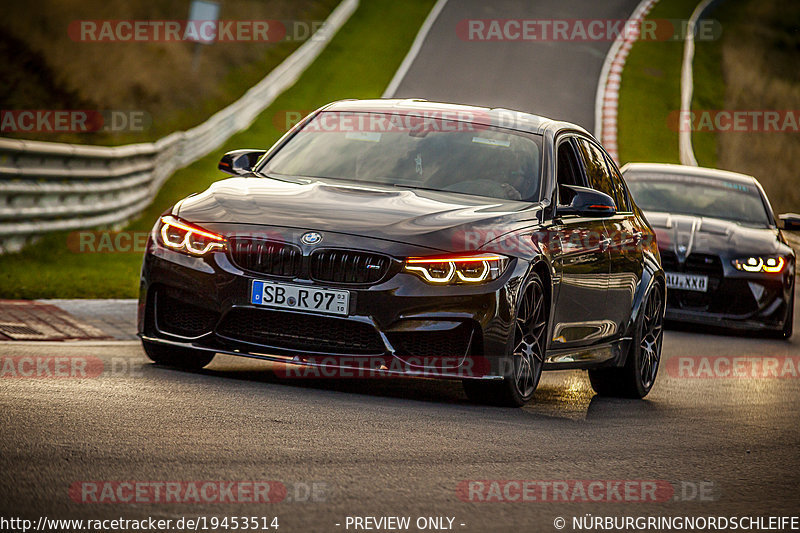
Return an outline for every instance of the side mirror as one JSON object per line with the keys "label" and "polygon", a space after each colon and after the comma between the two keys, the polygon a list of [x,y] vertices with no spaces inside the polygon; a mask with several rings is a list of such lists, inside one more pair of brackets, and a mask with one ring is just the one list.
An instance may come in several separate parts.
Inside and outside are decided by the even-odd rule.
{"label": "side mirror", "polygon": [[239,175],[251,171],[260,157],[266,152],[261,150],[242,149],[244,150],[237,150],[226,153],[221,159],[218,165],[219,170],[232,175]]}
{"label": "side mirror", "polygon": [[781,225],[782,229],[791,231],[795,231],[800,230],[800,215],[793,213],[786,213],[778,216],[778,217],[782,224]]}
{"label": "side mirror", "polygon": [[610,217],[616,214],[615,202],[609,195],[593,189],[583,187],[566,185],[561,185],[559,190],[563,190],[572,196],[569,205],[558,205],[556,212],[556,216],[562,216],[573,215],[585,217]]}

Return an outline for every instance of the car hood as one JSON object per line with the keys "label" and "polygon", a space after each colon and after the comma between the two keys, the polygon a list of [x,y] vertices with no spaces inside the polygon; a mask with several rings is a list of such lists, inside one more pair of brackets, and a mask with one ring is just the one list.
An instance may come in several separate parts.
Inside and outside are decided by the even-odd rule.
{"label": "car hood", "polygon": [[781,242],[779,231],[775,228],[754,228],[719,219],[657,212],[647,212],[646,217],[655,230],[660,250],[673,251],[681,260],[692,253],[699,253],[725,256],[786,253],[789,249]]}
{"label": "car hood", "polygon": [[302,179],[282,180],[258,177],[237,177],[216,182],[205,192],[186,198],[177,207],[177,215],[188,221],[200,224],[240,224],[252,226],[267,226],[331,232],[389,240],[446,251],[461,251],[475,249],[504,233],[537,224],[538,204],[452,193],[347,182]]}

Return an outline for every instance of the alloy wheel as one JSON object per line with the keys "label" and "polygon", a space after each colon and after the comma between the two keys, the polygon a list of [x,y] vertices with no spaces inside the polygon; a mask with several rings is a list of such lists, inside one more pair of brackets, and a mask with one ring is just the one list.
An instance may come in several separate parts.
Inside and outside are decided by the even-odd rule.
{"label": "alloy wheel", "polygon": [[663,298],[661,289],[656,285],[648,301],[644,313],[642,325],[640,347],[640,370],[642,384],[646,390],[651,387],[655,380],[660,360],[663,331]]}
{"label": "alloy wheel", "polygon": [[537,385],[543,364],[546,341],[545,337],[547,317],[543,289],[538,280],[534,280],[527,288],[517,314],[515,327],[513,356],[514,366],[514,381],[517,391],[523,399],[527,399],[531,397]]}

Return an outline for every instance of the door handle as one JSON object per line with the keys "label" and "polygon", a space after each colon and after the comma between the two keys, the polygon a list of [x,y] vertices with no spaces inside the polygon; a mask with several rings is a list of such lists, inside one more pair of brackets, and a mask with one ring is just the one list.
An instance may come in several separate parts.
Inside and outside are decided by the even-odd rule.
{"label": "door handle", "polygon": [[611,243],[611,239],[610,237],[606,237],[602,239],[601,239],[599,243],[599,248],[601,252],[606,252],[609,248]]}

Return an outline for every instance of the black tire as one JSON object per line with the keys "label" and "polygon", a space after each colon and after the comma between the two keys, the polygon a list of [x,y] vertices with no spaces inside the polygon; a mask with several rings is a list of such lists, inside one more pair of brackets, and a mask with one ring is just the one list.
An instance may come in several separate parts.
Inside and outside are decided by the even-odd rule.
{"label": "black tire", "polygon": [[503,360],[509,362],[503,370],[505,376],[502,381],[463,380],[463,386],[468,398],[475,402],[500,406],[519,407],[531,400],[540,380],[547,343],[547,322],[549,310],[541,278],[534,272],[523,286],[515,314],[515,327],[508,344],[508,352]]}
{"label": "black tire", "polygon": [[143,340],[142,343],[146,355],[154,362],[162,365],[185,369],[191,369],[195,370],[203,368],[213,360],[215,354],[211,352],[155,343]]}
{"label": "black tire", "polygon": [[664,306],[664,292],[660,285],[655,284],[648,295],[637,322],[633,341],[624,367],[618,368],[592,369],[588,372],[592,388],[601,396],[641,399],[649,393],[655,381],[660,361],[663,336]]}

